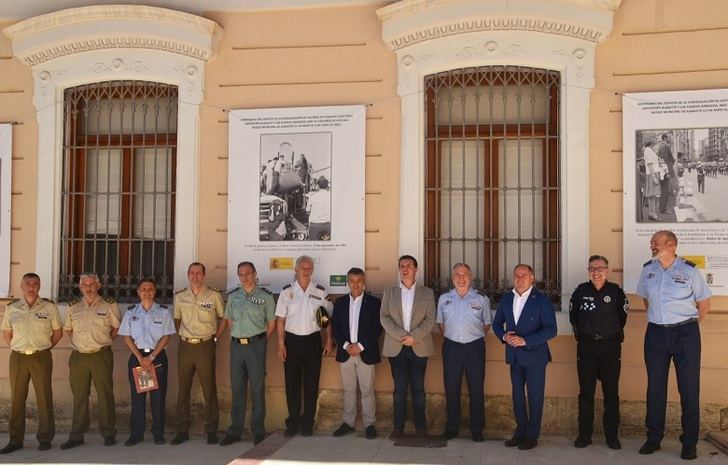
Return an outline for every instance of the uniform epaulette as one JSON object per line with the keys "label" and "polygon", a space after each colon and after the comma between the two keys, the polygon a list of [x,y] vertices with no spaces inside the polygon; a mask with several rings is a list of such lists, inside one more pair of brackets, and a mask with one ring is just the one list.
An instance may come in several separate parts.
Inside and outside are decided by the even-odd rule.
{"label": "uniform epaulette", "polygon": [[220,293],[222,293],[222,290],[218,288],[214,287],[209,287],[210,290]]}
{"label": "uniform epaulette", "polygon": [[115,299],[111,298],[104,298],[105,301],[109,304],[114,304],[116,303]]}
{"label": "uniform epaulette", "polygon": [[164,309],[167,309],[168,307],[166,305],[160,304],[159,306]]}
{"label": "uniform epaulette", "polygon": [[289,283],[282,287],[282,290],[285,290],[291,287],[291,284]]}
{"label": "uniform epaulette", "polygon": [[651,262],[652,264],[652,259],[649,260],[643,264],[643,267],[645,267],[649,265]]}
{"label": "uniform epaulette", "polygon": [[237,287],[231,289],[227,291],[227,294],[231,294],[235,292],[240,290],[241,288],[241,286],[237,286]]}
{"label": "uniform epaulette", "polygon": [[48,298],[43,298],[44,301],[54,304],[55,304],[57,303],[53,300]]}
{"label": "uniform epaulette", "polygon": [[180,290],[176,292],[175,291],[175,295],[183,292],[187,290],[187,288],[184,288]]}
{"label": "uniform epaulette", "polygon": [[131,304],[133,305],[129,305],[127,308],[127,310],[133,310],[136,306],[136,304]]}
{"label": "uniform epaulette", "polygon": [[485,291],[479,289],[475,291],[480,295],[484,297],[487,297],[487,293],[486,295]]}
{"label": "uniform epaulette", "polygon": [[325,291],[325,287],[320,284],[316,284],[316,288],[321,289],[319,290]]}
{"label": "uniform epaulette", "polygon": [[685,259],[683,259],[684,263],[692,267],[696,267],[696,264],[693,262],[689,260]]}
{"label": "uniform epaulette", "polygon": [[14,298],[8,302],[7,305],[9,305],[17,302],[21,300],[18,298]]}
{"label": "uniform epaulette", "polygon": [[68,307],[71,307],[79,303],[79,300],[75,299],[72,299],[67,302]]}
{"label": "uniform epaulette", "polygon": [[260,289],[265,292],[271,295],[273,294],[272,291],[264,287],[261,287]]}

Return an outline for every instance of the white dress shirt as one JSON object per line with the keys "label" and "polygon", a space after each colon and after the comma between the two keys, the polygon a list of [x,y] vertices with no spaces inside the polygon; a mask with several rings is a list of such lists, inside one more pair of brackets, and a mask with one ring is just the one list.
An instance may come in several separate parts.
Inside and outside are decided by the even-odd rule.
{"label": "white dress shirt", "polygon": [[363,346],[358,341],[358,329],[360,313],[363,298],[363,294],[362,294],[355,298],[350,296],[349,315],[349,319],[350,341],[344,343],[342,347],[345,351],[350,344],[357,344],[362,351],[364,350]]}
{"label": "white dress shirt", "polygon": [[403,327],[405,331],[410,332],[411,330],[411,325],[413,310],[413,304],[415,292],[416,284],[415,282],[409,289],[400,282],[401,294],[401,301],[402,313]]}
{"label": "white dress shirt", "polygon": [[526,303],[532,289],[532,285],[521,295],[518,294],[515,288],[512,291],[514,295],[513,306],[513,310],[514,320],[516,324],[517,324],[522,313],[524,307]]}

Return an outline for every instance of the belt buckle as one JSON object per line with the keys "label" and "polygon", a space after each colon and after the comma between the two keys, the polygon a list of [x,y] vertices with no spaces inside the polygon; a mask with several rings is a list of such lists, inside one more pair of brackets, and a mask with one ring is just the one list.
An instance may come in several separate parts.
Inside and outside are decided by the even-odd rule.
{"label": "belt buckle", "polygon": [[32,355],[37,351],[33,350],[24,350],[26,351],[21,351],[21,354],[26,355]]}
{"label": "belt buckle", "polygon": [[240,338],[239,340],[240,344],[244,345],[248,345],[249,343],[249,339],[251,338]]}
{"label": "belt buckle", "polygon": [[201,340],[200,338],[188,338],[186,342],[193,344],[197,344],[202,341]]}

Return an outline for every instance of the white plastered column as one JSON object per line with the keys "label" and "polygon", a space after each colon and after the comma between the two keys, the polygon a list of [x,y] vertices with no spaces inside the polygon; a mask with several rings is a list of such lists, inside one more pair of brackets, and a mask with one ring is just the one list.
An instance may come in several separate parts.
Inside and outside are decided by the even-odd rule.
{"label": "white plastered column", "polygon": [[171,10],[141,6],[95,6],[61,11],[26,20],[5,29],[5,33],[13,42],[14,55],[32,67],[34,82],[34,102],[38,127],[38,151],[36,257],[35,270],[44,280],[44,292],[53,297],[57,295],[60,260],[61,190],[63,122],[63,95],[66,88],[88,83],[115,80],[142,80],[172,84],[178,87],[178,107],[175,239],[174,288],[185,287],[187,265],[197,259],[198,189],[198,169],[200,154],[199,131],[199,106],[203,98],[205,63],[213,56],[222,32],[217,24],[204,18]]}
{"label": "white plastered column", "polygon": [[[423,257],[424,251],[424,77],[433,73],[466,67],[496,65],[516,65],[554,70],[561,72],[561,132],[560,147],[562,247],[562,291],[567,295],[585,278],[584,270],[589,254],[589,222],[588,123],[589,95],[594,83],[594,53],[597,44],[605,39],[611,30],[613,14],[621,0],[522,0],[506,2],[490,2],[438,0],[426,2],[422,0],[408,0],[395,3],[377,11],[383,26],[383,39],[397,53],[398,73],[398,94],[401,99],[401,120],[402,134],[399,251]],[[564,308],[568,307],[568,298],[562,298]],[[559,327],[567,330],[568,326],[560,323]]]}

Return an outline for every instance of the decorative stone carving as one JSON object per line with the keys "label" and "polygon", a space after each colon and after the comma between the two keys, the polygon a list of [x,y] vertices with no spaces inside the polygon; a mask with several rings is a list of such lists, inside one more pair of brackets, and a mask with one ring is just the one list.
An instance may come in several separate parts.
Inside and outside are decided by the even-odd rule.
{"label": "decorative stone carving", "polygon": [[140,73],[149,69],[142,61],[136,60],[128,64],[125,64],[124,60],[120,58],[116,58],[109,63],[105,63],[101,61],[95,62],[89,70],[96,73],[107,72],[118,72],[124,70],[128,70]]}
{"label": "decorative stone carving", "polygon": [[67,71],[64,69],[55,69],[51,70],[44,70],[39,73],[37,78],[39,82],[41,90],[41,94],[44,100],[47,99],[48,91],[48,86],[53,80],[55,78],[61,75]]}
{"label": "decorative stone carving", "polygon": [[187,87],[188,91],[193,91],[195,87],[197,80],[199,76],[199,69],[196,65],[190,64],[185,66],[183,65],[178,65],[174,68],[178,73],[182,73],[184,77],[187,81]]}
{"label": "decorative stone carving", "polygon": [[496,41],[486,41],[482,47],[468,46],[463,47],[457,54],[457,56],[468,59],[474,56],[486,56],[499,54],[510,57],[521,55],[525,55],[527,52],[521,45],[513,43],[501,48]]}

